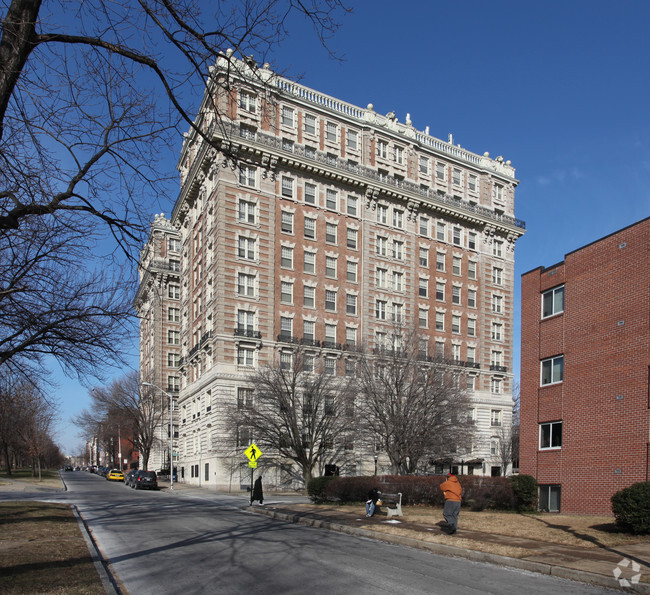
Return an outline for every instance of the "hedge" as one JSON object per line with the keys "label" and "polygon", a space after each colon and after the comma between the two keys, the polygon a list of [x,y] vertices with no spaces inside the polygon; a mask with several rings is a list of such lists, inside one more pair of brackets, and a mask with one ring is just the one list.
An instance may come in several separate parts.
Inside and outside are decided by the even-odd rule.
{"label": "hedge", "polygon": [[617,526],[623,530],[637,534],[641,534],[650,533],[650,482],[639,482],[621,490],[614,494],[611,499],[613,512],[615,516]]}

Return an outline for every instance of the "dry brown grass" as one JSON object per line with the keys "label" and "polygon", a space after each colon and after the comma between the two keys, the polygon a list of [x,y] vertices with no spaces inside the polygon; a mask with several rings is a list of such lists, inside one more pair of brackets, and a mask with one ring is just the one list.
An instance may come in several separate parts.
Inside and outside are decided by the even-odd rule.
{"label": "dry brown grass", "polygon": [[55,595],[88,595],[105,593],[73,511],[67,505],[38,502],[13,502],[0,503],[0,593],[7,594],[30,593],[43,593]]}
{"label": "dry brown grass", "polygon": [[39,480],[38,476],[34,477],[30,469],[21,469],[13,470],[11,475],[8,475],[4,469],[0,473],[0,485],[5,484],[10,484],[5,479],[27,484],[37,487],[42,487],[54,489],[62,489],[62,483],[58,471],[54,470],[43,470],[41,474],[41,479]]}

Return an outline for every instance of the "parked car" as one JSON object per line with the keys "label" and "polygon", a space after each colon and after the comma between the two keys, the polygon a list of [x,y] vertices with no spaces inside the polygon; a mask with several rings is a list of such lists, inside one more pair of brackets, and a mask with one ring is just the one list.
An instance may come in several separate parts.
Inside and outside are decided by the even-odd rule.
{"label": "parked car", "polygon": [[124,482],[126,486],[132,486],[133,480],[138,470],[132,469],[125,476]]}
{"label": "parked car", "polygon": [[124,475],[122,471],[116,469],[112,469],[107,473],[106,478],[109,481],[124,481]]}
{"label": "parked car", "polygon": [[137,490],[138,489],[158,489],[157,475],[155,471],[145,471],[139,470],[134,477],[132,487]]}
{"label": "parked car", "polygon": [[66,472],[71,471],[73,471],[73,467],[70,465],[65,465],[64,469],[65,469]]}

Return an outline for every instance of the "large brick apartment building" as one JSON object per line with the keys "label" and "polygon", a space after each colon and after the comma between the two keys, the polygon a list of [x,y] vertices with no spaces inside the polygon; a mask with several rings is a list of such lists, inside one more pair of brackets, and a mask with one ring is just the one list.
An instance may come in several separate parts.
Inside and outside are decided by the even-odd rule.
{"label": "large brick apartment building", "polygon": [[[243,451],[252,436],[241,436],[239,445],[227,441],[228,423],[221,406],[247,397],[246,375],[298,343],[310,347],[331,374],[345,375],[356,345],[378,348],[389,344],[393,320],[418,326],[421,353],[460,368],[475,405],[472,414],[478,430],[476,443],[453,455],[452,465],[464,472],[492,475],[501,472],[498,443],[502,428],[510,426],[512,403],[512,331],[515,240],[524,233],[524,223],[514,218],[515,171],[508,160],[476,154],[415,129],[408,118],[403,124],[391,113],[383,117],[370,106],[362,109],[275,75],[266,66],[237,60],[229,54],[217,61],[196,124],[223,150],[217,150],[193,131],[186,134],[179,162],[181,190],[169,222],[160,217],[152,230],[162,227],[180,250],[166,256],[180,263],[180,277],[167,265],[143,274],[138,306],[144,318],[153,314],[154,285],[165,299],[162,307],[179,310],[179,344],[170,343],[160,324],[141,323],[142,371],[168,388],[178,385],[177,423],[180,480],[194,483],[237,487],[249,479]],[[359,451],[341,472],[367,474],[389,468],[381,453]],[[286,466],[264,470],[266,483],[283,484],[289,476]],[[154,362],[171,363],[178,352],[178,365],[155,375]],[[154,353],[149,337],[160,331],[164,344]],[[162,257],[164,244],[155,244]],[[164,324],[174,324],[165,313]]]}
{"label": "large brick apartment building", "polygon": [[611,514],[610,498],[617,491],[636,482],[650,481],[650,218],[637,223],[567,254],[562,262],[525,273],[522,277],[521,427],[520,470],[537,478],[540,488],[540,509],[570,513]]}

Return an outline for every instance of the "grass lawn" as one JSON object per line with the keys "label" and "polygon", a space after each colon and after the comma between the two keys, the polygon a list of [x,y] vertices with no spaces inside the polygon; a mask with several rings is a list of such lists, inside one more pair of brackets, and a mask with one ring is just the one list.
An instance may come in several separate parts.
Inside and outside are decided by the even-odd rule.
{"label": "grass lawn", "polygon": [[6,479],[32,484],[36,486],[58,489],[62,488],[62,484],[60,478],[58,470],[42,470],[41,475],[41,479],[40,481],[37,474],[34,478],[30,468],[12,469],[11,475],[6,474],[6,469],[3,468],[0,472],[0,484]]}
{"label": "grass lawn", "polygon": [[38,593],[62,595],[103,594],[104,590],[85,541],[81,533],[77,520],[69,506],[42,502],[2,502],[0,506],[0,594]]}

